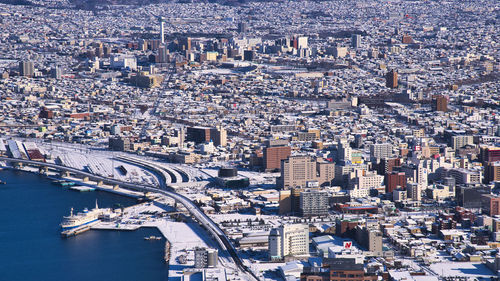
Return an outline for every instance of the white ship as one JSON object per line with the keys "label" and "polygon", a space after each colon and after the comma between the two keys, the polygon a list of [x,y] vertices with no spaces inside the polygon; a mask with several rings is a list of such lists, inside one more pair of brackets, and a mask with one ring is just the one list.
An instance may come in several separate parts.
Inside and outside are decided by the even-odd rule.
{"label": "white ship", "polygon": [[73,213],[73,208],[71,208],[70,216],[65,216],[61,224],[60,224],[63,229],[69,229],[78,227],[84,225],[89,224],[98,220],[100,216],[109,209],[99,209],[96,200],[96,205],[94,209],[90,210],[86,208],[81,212],[80,212],[75,215]]}

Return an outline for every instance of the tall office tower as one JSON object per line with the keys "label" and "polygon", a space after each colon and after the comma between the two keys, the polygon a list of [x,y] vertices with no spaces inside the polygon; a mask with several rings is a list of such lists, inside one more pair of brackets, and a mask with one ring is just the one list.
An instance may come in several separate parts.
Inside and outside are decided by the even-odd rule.
{"label": "tall office tower", "polygon": [[357,34],[353,34],[351,38],[351,46],[354,48],[360,48],[361,44],[361,35]]}
{"label": "tall office tower", "polygon": [[329,184],[335,177],[335,164],[321,159],[317,160],[312,157],[306,156],[292,156],[287,159],[281,161],[281,175],[277,182],[278,186],[282,188],[299,187],[309,187],[312,185],[320,185]]}
{"label": "tall office tower", "polygon": [[386,159],[391,157],[392,155],[392,144],[388,143],[384,143],[380,144],[371,144],[370,147],[370,155],[371,159]]}
{"label": "tall office tower", "polygon": [[33,77],[34,75],[34,66],[33,62],[29,61],[23,61],[19,62],[19,71],[21,76],[29,77]]}
{"label": "tall office tower", "polygon": [[291,148],[288,144],[288,140],[270,140],[265,143],[266,147],[264,148],[263,155],[263,166],[266,171],[272,171],[281,169],[281,161],[288,158],[291,154]]}
{"label": "tall office tower", "polygon": [[293,224],[289,225],[282,225],[281,227],[272,229],[269,236],[269,244],[268,248],[270,257],[273,260],[278,260],[282,259],[287,256],[308,255],[309,253],[309,226],[306,224]]}
{"label": "tall office tower", "polygon": [[325,191],[313,190],[308,191],[300,192],[300,212],[301,216],[318,216],[327,215],[328,213],[329,202],[328,201],[328,193]]}
{"label": "tall office tower", "polygon": [[282,188],[293,187],[307,187],[307,182],[311,182],[316,180],[316,161],[312,157],[306,156],[294,156],[290,157],[286,160],[281,161],[281,175],[280,180]]}
{"label": "tall office tower", "polygon": [[247,31],[247,23],[243,22],[239,22],[241,23],[238,23],[238,32],[241,33],[246,33]]}
{"label": "tall office tower", "polygon": [[297,49],[304,49],[308,48],[308,37],[306,36],[299,36],[301,37],[297,37]]}
{"label": "tall office tower", "polygon": [[163,63],[169,62],[168,61],[168,53],[169,53],[167,48],[165,48],[167,47],[163,45],[158,48],[158,62]]}
{"label": "tall office tower", "polygon": [[211,128],[210,131],[210,136],[215,146],[226,146],[227,144],[227,132],[223,127],[219,125],[214,128]]}
{"label": "tall office tower", "polygon": [[398,87],[398,73],[393,69],[387,73],[385,79],[386,77],[386,86],[389,88],[394,89]]}
{"label": "tall office tower", "polygon": [[432,107],[433,111],[437,111],[446,112],[447,110],[448,103],[448,99],[444,96],[440,95],[438,95],[434,97],[432,101]]}
{"label": "tall office tower", "polygon": [[182,127],[175,131],[175,135],[178,139],[178,146],[179,148],[183,148],[184,147],[185,133],[185,129],[186,128]]}
{"label": "tall office tower", "polygon": [[60,67],[56,66],[52,68],[51,67],[50,74],[51,78],[60,79],[61,79],[62,75],[62,69]]}
{"label": "tall office tower", "polygon": [[191,38],[189,37],[183,37],[179,39],[179,49],[182,51],[190,51],[192,47],[191,42]]}
{"label": "tall office tower", "polygon": [[165,21],[164,17],[160,17],[159,19],[160,25],[160,41],[163,45],[165,42],[164,36],[165,34]]}
{"label": "tall office tower", "polygon": [[339,140],[337,144],[337,157],[339,162],[342,161],[346,162],[351,161],[352,154],[352,150],[347,140]]}

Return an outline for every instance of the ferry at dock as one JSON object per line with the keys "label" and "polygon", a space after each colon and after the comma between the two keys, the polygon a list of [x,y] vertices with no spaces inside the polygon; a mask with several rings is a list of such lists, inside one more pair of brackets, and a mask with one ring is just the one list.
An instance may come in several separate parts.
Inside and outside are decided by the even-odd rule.
{"label": "ferry at dock", "polygon": [[71,208],[70,215],[64,217],[62,223],[60,224],[61,228],[65,230],[74,228],[89,224],[98,221],[100,216],[105,214],[108,209],[99,209],[96,200],[96,205],[94,209],[90,210],[86,208],[81,212],[79,212],[75,215],[73,212],[73,208]]}

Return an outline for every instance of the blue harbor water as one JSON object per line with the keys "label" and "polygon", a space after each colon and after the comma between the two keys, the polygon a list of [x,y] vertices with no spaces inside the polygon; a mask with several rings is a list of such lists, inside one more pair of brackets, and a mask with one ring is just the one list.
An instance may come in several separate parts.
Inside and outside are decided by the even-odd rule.
{"label": "blue harbor water", "polygon": [[68,215],[72,206],[77,212],[85,208],[94,208],[96,198],[100,207],[112,207],[118,204],[129,206],[137,203],[134,199],[99,191],[89,192],[78,192],[67,189],[53,183],[47,178],[30,173],[5,170],[0,172],[0,179],[8,183],[0,186],[0,280],[14,281],[19,280],[59,280],[85,281],[92,280],[148,281],[167,280],[168,268],[163,260],[165,240],[159,241],[145,241],[143,237],[152,235],[162,236],[157,229],[140,229],[136,231],[102,231],[92,230],[67,239],[61,238],[59,225],[63,216]]}

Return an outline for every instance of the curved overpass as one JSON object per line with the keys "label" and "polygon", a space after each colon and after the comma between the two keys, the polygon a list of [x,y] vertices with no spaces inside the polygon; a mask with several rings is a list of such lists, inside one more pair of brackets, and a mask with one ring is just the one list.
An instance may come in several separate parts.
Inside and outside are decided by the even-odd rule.
{"label": "curved overpass", "polygon": [[[229,239],[221,229],[197,206],[189,199],[182,195],[170,191],[159,189],[156,187],[140,184],[125,182],[114,179],[92,174],[90,173],[73,168],[50,163],[5,157],[0,156],[0,161],[19,163],[23,163],[28,165],[32,165],[51,168],[62,171],[80,175],[95,180],[115,185],[118,185],[130,189],[145,192],[152,192],[161,194],[169,197],[181,203],[198,222],[202,226],[206,229],[217,242],[222,250],[228,252],[232,260],[242,271],[247,273],[257,280],[258,280],[257,276],[246,266],[243,263],[237,254],[235,249]],[[150,168],[155,168],[154,166],[150,165]],[[163,182],[161,185],[167,187]]]}

